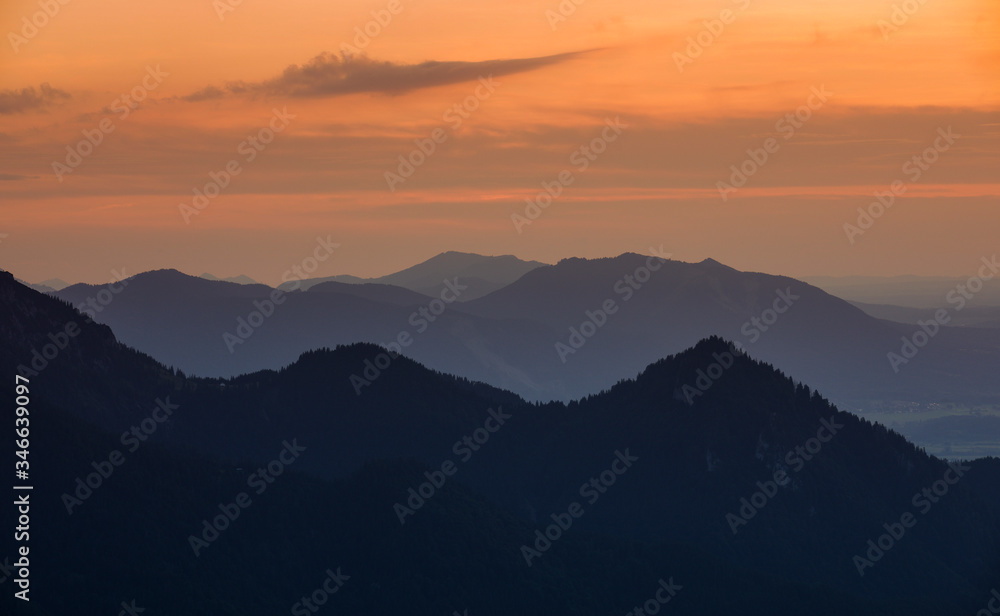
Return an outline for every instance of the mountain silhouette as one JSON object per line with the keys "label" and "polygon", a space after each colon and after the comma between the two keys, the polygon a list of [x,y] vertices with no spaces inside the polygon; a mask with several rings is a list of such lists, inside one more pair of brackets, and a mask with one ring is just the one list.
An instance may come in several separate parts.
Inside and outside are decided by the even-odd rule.
{"label": "mountain silhouette", "polygon": [[468,288],[462,294],[458,301],[466,301],[480,297],[513,282],[529,271],[546,265],[536,261],[524,261],[511,255],[490,256],[450,251],[435,256],[428,260],[395,273],[375,278],[363,278],[347,275],[310,279],[283,283],[279,288],[290,290],[295,288],[306,290],[316,284],[330,281],[351,284],[371,283],[398,286],[429,296],[435,296],[441,291],[443,280],[459,277]]}
{"label": "mountain silhouette", "polygon": [[199,276],[204,279],[217,281],[219,280],[241,284],[260,284],[248,276],[242,275],[232,277],[220,278],[206,272]]}
{"label": "mountain silhouette", "polygon": [[[96,321],[111,325],[124,342],[186,372],[207,376],[228,376],[285,366],[309,349],[361,342],[388,344],[402,336],[410,342],[404,353],[436,369],[487,382],[533,400],[570,399],[597,392],[637,372],[649,363],[717,334],[737,342],[751,355],[774,364],[850,408],[863,408],[872,401],[994,403],[1000,396],[1000,384],[992,368],[1000,358],[1000,330],[941,327],[931,342],[901,365],[888,361],[920,327],[875,319],[849,303],[793,278],[738,271],[711,260],[695,264],[667,260],[656,271],[642,272],[651,258],[631,253],[609,259],[567,259],[554,266],[538,267],[490,295],[464,302],[442,303],[441,297],[456,299],[444,284],[432,297],[392,285],[321,283],[304,292],[289,291],[273,306],[270,287],[201,280],[168,269],[136,275],[108,304],[89,310]],[[104,286],[75,285],[54,294],[78,306],[99,295]],[[460,299],[467,291],[464,278],[454,277]],[[436,302],[441,314],[420,316]],[[604,314],[603,304],[612,301],[614,313]],[[641,283],[631,278],[637,272],[649,278]],[[257,319],[257,328],[246,325],[249,318]]]}
{"label": "mountain silhouette", "polygon": [[[815,391],[714,336],[656,362],[605,391],[568,403],[533,404],[497,388],[436,372],[398,356],[358,395],[351,377],[382,349],[367,343],[310,351],[286,368],[222,380],[189,377],[119,343],[107,327],[91,322],[65,302],[35,292],[1,275],[0,309],[11,316],[0,330],[0,369],[30,374],[38,443],[37,554],[46,562],[38,581],[69,579],[74,606],[92,609],[117,591],[108,580],[130,580],[136,592],[182,613],[242,613],[286,608],[321,582],[324,569],[342,566],[357,584],[338,598],[344,611],[402,610],[418,615],[469,609],[488,614],[625,612],[654,592],[659,578],[672,578],[683,587],[673,607],[703,614],[730,614],[735,591],[746,614],[798,613],[919,614],[975,613],[1000,574],[1000,486],[997,459],[950,467],[889,430],[837,409]],[[306,447],[302,456],[196,558],[187,538],[247,485],[249,475],[273,460],[286,441]],[[71,516],[64,495],[112,451],[123,448],[122,432],[141,423],[162,400],[176,409]],[[528,567],[523,549],[575,503],[584,503],[584,513]],[[458,471],[400,525],[397,505],[448,461]],[[859,575],[856,558],[909,511],[918,521]],[[912,497],[952,472],[962,476],[924,513]],[[463,438],[504,420],[476,451],[464,454]],[[31,374],[33,353],[49,343],[61,349]],[[68,568],[86,555],[95,566],[80,574]],[[580,486],[607,474],[600,492]],[[191,590],[176,594],[166,577]],[[276,572],[273,562],[294,561]],[[46,607],[59,614],[67,604]]]}

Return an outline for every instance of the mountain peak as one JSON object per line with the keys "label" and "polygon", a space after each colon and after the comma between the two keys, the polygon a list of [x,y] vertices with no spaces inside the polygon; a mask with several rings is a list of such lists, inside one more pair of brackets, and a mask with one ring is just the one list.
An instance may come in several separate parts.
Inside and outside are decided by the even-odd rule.
{"label": "mountain peak", "polygon": [[723,268],[733,271],[738,271],[733,268],[722,263],[712,258],[707,258],[702,261],[698,263],[698,265]]}
{"label": "mountain peak", "polygon": [[441,264],[446,263],[464,266],[472,266],[485,263],[502,264],[508,266],[518,264],[522,264],[534,266],[543,266],[547,264],[536,261],[523,260],[516,256],[510,254],[498,255],[486,255],[452,250],[442,252],[413,267],[418,267],[429,264]]}
{"label": "mountain peak", "polygon": [[220,278],[210,273],[206,272],[201,274],[200,278],[213,281],[231,282],[244,285],[251,284],[260,284],[255,280],[246,275],[241,275],[223,278]]}

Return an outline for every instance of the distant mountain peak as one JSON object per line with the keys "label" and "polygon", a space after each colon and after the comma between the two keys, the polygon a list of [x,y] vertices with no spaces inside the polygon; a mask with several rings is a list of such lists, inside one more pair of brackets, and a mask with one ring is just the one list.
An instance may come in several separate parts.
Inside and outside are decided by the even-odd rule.
{"label": "distant mountain peak", "polygon": [[231,277],[221,278],[207,272],[200,275],[200,278],[212,281],[216,281],[231,282],[244,285],[251,284],[260,284],[255,280],[245,275],[240,275]]}
{"label": "distant mountain peak", "polygon": [[63,289],[71,284],[59,278],[54,278],[52,279],[44,280],[37,284],[37,286],[47,287],[53,289],[57,291]]}
{"label": "distant mountain peak", "polygon": [[508,264],[524,264],[539,267],[547,264],[537,261],[520,259],[519,257],[510,254],[498,255],[486,255],[452,250],[440,253],[413,267],[418,267],[429,264],[439,264],[443,262],[452,263],[460,265],[471,266],[481,263],[490,262]]}
{"label": "distant mountain peak", "polygon": [[142,277],[182,277],[191,278],[195,277],[173,268],[161,268],[163,269],[148,270],[133,276],[133,278]]}
{"label": "distant mountain peak", "polygon": [[728,270],[737,271],[733,268],[722,263],[714,259],[711,258],[707,258],[702,261],[698,263],[698,265],[724,268]]}

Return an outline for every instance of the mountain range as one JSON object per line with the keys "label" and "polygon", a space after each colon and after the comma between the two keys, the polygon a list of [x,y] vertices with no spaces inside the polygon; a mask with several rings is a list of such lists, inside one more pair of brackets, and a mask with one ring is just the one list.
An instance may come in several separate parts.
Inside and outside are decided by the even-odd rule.
{"label": "mountain range", "polygon": [[[187,376],[120,342],[111,328],[91,321],[68,303],[31,290],[4,273],[0,277],[0,371],[30,378],[33,445],[32,546],[36,590],[57,584],[67,592],[37,595],[27,613],[101,613],[129,601],[167,614],[259,614],[290,610],[332,574],[344,583],[327,608],[345,613],[624,614],[656,596],[671,599],[665,610],[701,614],[885,614],[972,614],[987,603],[1000,571],[1000,459],[948,464],[928,455],[892,431],[838,409],[814,390],[718,337],[707,337],[603,391],[568,402],[533,403],[502,389],[432,370],[400,355],[358,396],[350,376],[383,350],[368,343],[312,349],[282,368],[225,379]],[[253,289],[184,279],[218,300]],[[243,491],[252,501],[213,535],[207,521],[232,510]],[[665,264],[691,276],[690,291],[712,290],[688,264]],[[88,494],[77,481],[101,472]],[[545,278],[531,281],[535,291],[545,288]]]}
{"label": "mountain range", "polygon": [[[861,409],[871,401],[948,402],[967,404],[995,404],[1000,398],[1000,385],[993,368],[1000,359],[1000,330],[934,325],[929,337],[918,326],[874,318],[850,303],[803,282],[787,277],[739,271],[711,260],[691,264],[628,253],[609,259],[568,259],[551,266],[517,265],[528,272],[485,296],[469,299],[464,271],[473,280],[484,280],[482,256],[463,261],[451,253],[432,263],[438,286],[424,293],[396,285],[313,281],[307,290],[285,288],[274,304],[271,287],[201,280],[169,269],[136,275],[106,304],[91,307],[92,318],[112,327],[123,342],[189,374],[224,377],[287,366],[306,350],[369,341],[390,346],[401,337],[409,343],[392,347],[432,368],[508,389],[530,400],[567,400],[596,393],[638,373],[646,365],[715,334],[734,340],[749,354],[784,369],[797,380],[812,384],[845,408]],[[102,286],[77,284],[54,294],[79,307],[102,292]]]}

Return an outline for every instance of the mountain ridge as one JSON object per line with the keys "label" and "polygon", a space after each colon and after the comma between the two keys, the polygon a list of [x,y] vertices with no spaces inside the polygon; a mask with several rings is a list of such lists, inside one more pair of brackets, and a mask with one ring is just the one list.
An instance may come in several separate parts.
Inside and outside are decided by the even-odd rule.
{"label": "mountain ridge", "polygon": [[[294,471],[326,483],[347,480],[388,458],[413,458],[430,473],[450,459],[461,466],[455,483],[515,524],[490,561],[517,562],[534,531],[585,493],[576,489],[589,474],[597,478],[619,451],[637,462],[607,494],[590,503],[570,534],[540,558],[538,571],[559,571],[580,540],[606,542],[612,552],[628,545],[689,545],[699,559],[718,560],[735,569],[759,572],[784,584],[814,586],[822,596],[860,597],[864,605],[895,605],[872,613],[903,613],[910,601],[926,601],[928,615],[971,607],[988,583],[987,572],[999,573],[997,486],[985,479],[955,486],[954,493],[867,575],[858,577],[851,560],[880,529],[879,525],[904,511],[910,495],[939,478],[948,467],[888,430],[834,408],[816,392],[718,338],[707,338],[688,350],[661,359],[603,392],[567,403],[528,404],[510,393],[430,370],[400,355],[373,377],[374,382],[358,396],[349,379],[385,350],[371,343],[307,352],[289,367],[227,379],[190,378],[116,342],[109,328],[85,321],[69,305],[12,282],[0,279],[0,302],[19,317],[0,331],[5,350],[0,357],[7,368],[48,338],[51,323],[80,318],[80,335],[32,380],[41,404],[59,408],[115,434],[146,416],[155,397],[164,397],[179,408],[141,451],[191,452],[214,457],[223,471],[267,463],[281,439],[298,439],[310,455],[297,462]],[[351,520],[394,520],[393,501],[402,502],[421,471],[387,474],[396,484],[344,512]],[[774,475],[777,463],[794,479],[732,533],[730,515],[739,515],[740,503]],[[452,445],[481,427],[491,408],[507,415],[506,423],[464,463]],[[414,512],[413,528],[453,518],[451,496]],[[808,442],[824,424],[837,432],[807,461],[785,455]],[[391,534],[392,549],[422,554],[424,545],[410,543],[409,521]],[[208,495],[174,532],[186,533],[221,496]],[[293,479],[279,493],[313,515],[300,490],[314,490]],[[104,444],[67,466],[69,474],[87,467],[84,461],[108,454]],[[718,590],[723,582],[705,565],[700,582]],[[77,532],[102,508],[85,502]],[[49,488],[53,496],[72,485],[72,474]],[[257,523],[248,522],[259,540],[272,541]],[[378,524],[365,527],[365,536],[386,536]],[[344,539],[324,531],[323,545],[332,546]],[[229,479],[210,490],[232,494]],[[207,553],[232,555],[229,549],[213,544]],[[995,474],[988,459],[973,467]],[[686,397],[685,386],[701,392]]]}

